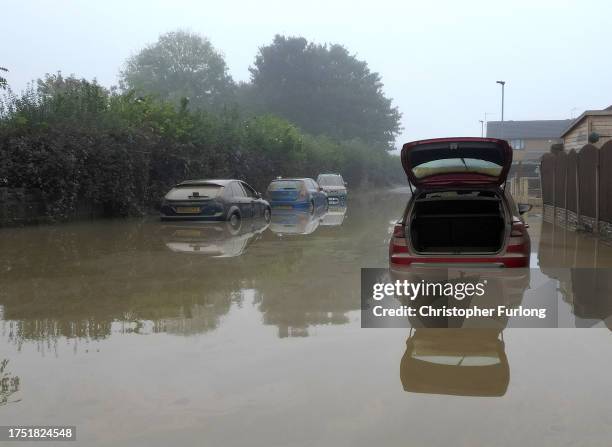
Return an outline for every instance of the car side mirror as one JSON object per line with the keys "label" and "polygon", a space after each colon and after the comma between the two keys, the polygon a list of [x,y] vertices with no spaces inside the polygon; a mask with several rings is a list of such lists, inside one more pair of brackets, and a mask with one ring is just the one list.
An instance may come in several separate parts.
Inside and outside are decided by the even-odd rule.
{"label": "car side mirror", "polygon": [[255,195],[257,199],[261,199],[262,198],[262,194],[260,192],[256,192]]}
{"label": "car side mirror", "polygon": [[319,186],[318,190],[321,192],[324,191],[323,187]]}
{"label": "car side mirror", "polygon": [[348,187],[348,182],[345,181],[344,184],[345,187]]}
{"label": "car side mirror", "polygon": [[518,210],[520,215],[522,215],[528,212],[532,209],[533,206],[531,204],[519,203],[518,206]]}

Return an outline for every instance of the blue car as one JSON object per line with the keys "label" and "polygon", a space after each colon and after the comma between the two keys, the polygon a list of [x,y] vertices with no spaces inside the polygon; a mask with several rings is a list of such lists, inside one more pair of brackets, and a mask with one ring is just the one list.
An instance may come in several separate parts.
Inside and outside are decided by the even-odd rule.
{"label": "blue car", "polygon": [[267,190],[267,194],[268,200],[273,209],[303,210],[312,213],[319,210],[324,210],[328,207],[327,195],[317,183],[316,181],[310,178],[280,178],[271,182]]}

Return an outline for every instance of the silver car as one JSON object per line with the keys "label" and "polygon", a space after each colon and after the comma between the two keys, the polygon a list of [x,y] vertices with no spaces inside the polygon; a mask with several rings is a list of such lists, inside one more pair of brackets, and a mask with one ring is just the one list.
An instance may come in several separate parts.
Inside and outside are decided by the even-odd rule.
{"label": "silver car", "polygon": [[343,204],[346,202],[347,194],[347,184],[341,175],[336,173],[325,173],[320,175],[316,178],[319,185],[328,196],[328,202],[331,204]]}

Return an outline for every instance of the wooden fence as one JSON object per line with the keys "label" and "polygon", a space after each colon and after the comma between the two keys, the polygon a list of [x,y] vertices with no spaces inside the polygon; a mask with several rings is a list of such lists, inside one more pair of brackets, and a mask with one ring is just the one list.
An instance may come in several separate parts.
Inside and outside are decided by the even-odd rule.
{"label": "wooden fence", "polygon": [[541,206],[542,202],[541,195],[540,177],[520,177],[516,176],[509,179],[506,186],[517,203],[527,203],[536,206]]}
{"label": "wooden fence", "polygon": [[541,159],[540,173],[541,177],[542,193],[545,220],[558,223],[573,229],[578,229],[600,233],[612,237],[612,141],[605,144],[599,149],[592,145],[586,145],[578,151],[572,150],[568,152],[550,153],[544,155]]}

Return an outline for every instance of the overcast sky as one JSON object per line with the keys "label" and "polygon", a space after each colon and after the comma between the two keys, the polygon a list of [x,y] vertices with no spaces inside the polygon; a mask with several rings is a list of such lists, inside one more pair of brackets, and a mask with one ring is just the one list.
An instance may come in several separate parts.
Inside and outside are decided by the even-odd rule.
{"label": "overcast sky", "polygon": [[585,109],[599,109],[612,104],[612,52],[609,35],[612,23],[612,2],[606,1],[448,1],[399,2],[342,0],[292,2],[288,0],[228,1],[156,1],[152,0],[50,1],[9,0],[2,3],[3,40],[0,52],[0,65],[11,70],[6,76],[13,90],[19,91],[31,80],[58,70],[90,79],[95,77],[104,86],[116,85],[118,72],[126,58],[147,44],[155,42],[159,34],[180,28],[205,35],[224,56],[235,81],[248,80],[248,71],[259,46],[270,43],[275,34],[303,36],[312,41],[343,44],[382,76],[386,91],[403,114],[403,132],[397,143],[428,137],[480,135],[480,121],[486,112],[494,113],[489,119],[500,119],[500,89],[495,80],[507,80],[505,119],[562,119],[576,116]]}

